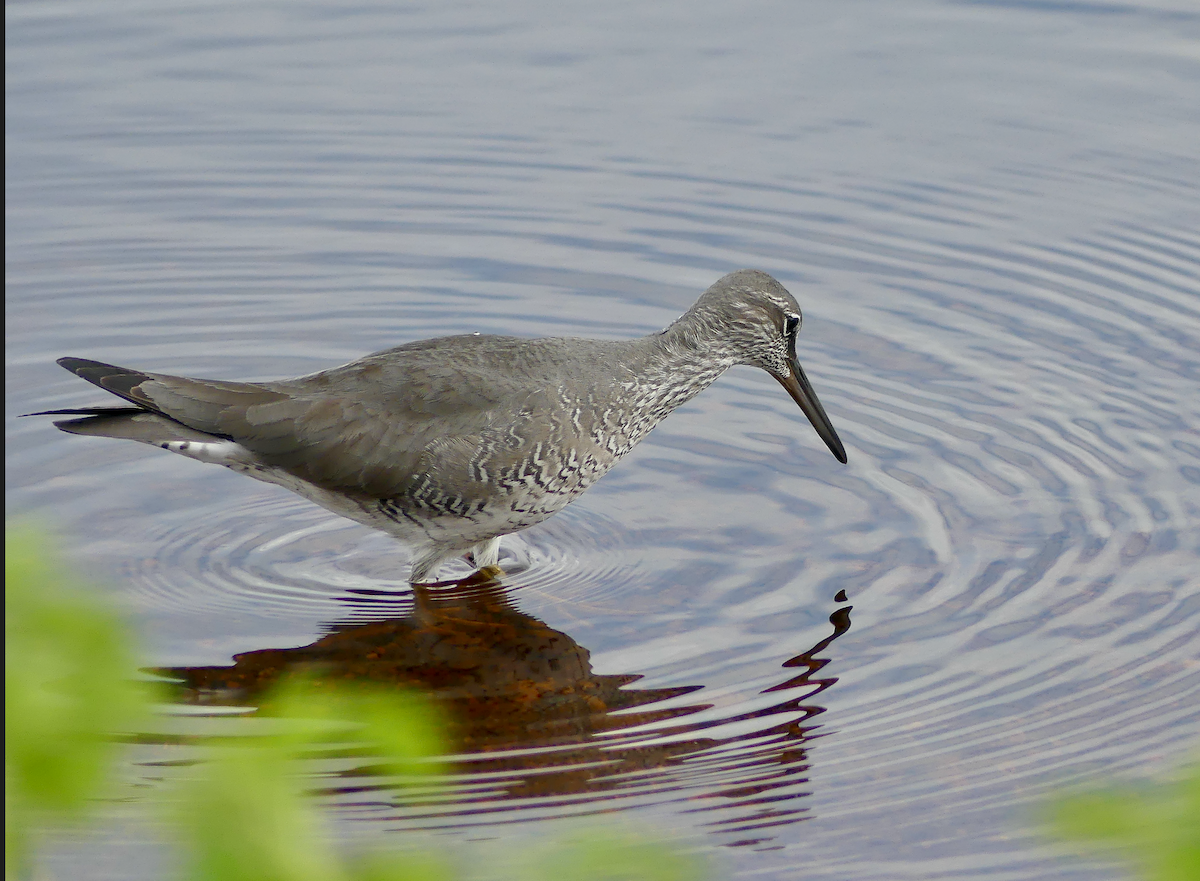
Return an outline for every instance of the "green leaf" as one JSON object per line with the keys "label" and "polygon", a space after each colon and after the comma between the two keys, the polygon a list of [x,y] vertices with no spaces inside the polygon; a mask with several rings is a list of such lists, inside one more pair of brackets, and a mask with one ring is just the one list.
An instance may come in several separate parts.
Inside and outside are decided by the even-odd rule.
{"label": "green leaf", "polygon": [[1200,878],[1200,761],[1184,768],[1176,779],[1137,787],[1085,793],[1061,797],[1051,804],[1046,814],[1049,829],[1054,836],[1070,841],[1083,842],[1103,855],[1129,861],[1144,881],[1193,881]]}
{"label": "green leaf", "polygon": [[360,859],[353,864],[350,873],[353,881],[455,881],[461,877],[448,860],[441,855],[417,851],[404,851],[399,853],[375,854]]}
{"label": "green leaf", "polygon": [[444,769],[441,758],[446,752],[442,732],[446,729],[441,715],[427,697],[408,690],[356,683],[328,683],[311,676],[293,676],[278,686],[262,707],[262,714],[298,720],[298,724],[282,737],[298,748],[331,737],[362,742],[383,768],[397,774],[424,777],[441,773]]}
{"label": "green leaf", "polygon": [[180,800],[176,808],[181,834],[192,855],[190,877],[196,881],[341,881],[350,877],[338,865],[313,808],[303,797],[292,757],[276,746],[240,747],[219,750],[212,760],[198,767],[198,775],[179,786]]}
{"label": "green leaf", "polygon": [[534,881],[559,881],[568,877],[574,881],[691,881],[703,877],[702,862],[660,841],[650,839],[635,833],[616,830],[604,830],[583,833],[534,850],[510,877]]}
{"label": "green leaf", "polygon": [[35,824],[78,819],[92,801],[103,794],[117,747],[112,735],[131,729],[149,711],[150,686],[131,680],[135,670],[129,629],[101,597],[79,587],[76,579],[59,562],[51,539],[30,529],[6,527],[5,581],[6,695],[6,866],[21,865],[27,856],[29,830]]}

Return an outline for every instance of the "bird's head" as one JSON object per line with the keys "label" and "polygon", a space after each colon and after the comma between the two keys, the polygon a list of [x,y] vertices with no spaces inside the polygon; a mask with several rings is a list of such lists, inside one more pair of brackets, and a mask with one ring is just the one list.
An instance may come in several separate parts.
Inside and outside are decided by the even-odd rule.
{"label": "bird's head", "polygon": [[796,356],[797,337],[803,322],[801,310],[794,297],[769,274],[755,270],[740,270],[722,277],[704,293],[693,308],[698,324],[704,326],[710,339],[717,338],[736,363],[759,367],[773,376],[797,403],[836,458],[844,464],[847,460],[845,450],[803,370]]}

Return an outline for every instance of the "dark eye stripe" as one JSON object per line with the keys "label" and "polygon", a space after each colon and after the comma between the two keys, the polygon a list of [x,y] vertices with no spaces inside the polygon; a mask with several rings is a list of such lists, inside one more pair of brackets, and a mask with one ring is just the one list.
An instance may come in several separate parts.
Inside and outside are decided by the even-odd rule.
{"label": "dark eye stripe", "polygon": [[785,335],[791,337],[795,335],[798,329],[800,321],[798,316],[788,315],[785,320]]}

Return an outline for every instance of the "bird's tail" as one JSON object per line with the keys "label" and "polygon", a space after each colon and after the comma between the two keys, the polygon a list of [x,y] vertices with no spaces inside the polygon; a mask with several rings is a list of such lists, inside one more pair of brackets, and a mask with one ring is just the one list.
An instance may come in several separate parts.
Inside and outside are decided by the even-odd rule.
{"label": "bird's tail", "polygon": [[218,439],[213,435],[190,428],[168,417],[144,409],[132,407],[95,407],[87,408],[43,411],[24,415],[70,415],[82,418],[55,421],[55,426],[65,432],[78,435],[107,437],[132,440],[157,446],[179,441],[207,443]]}

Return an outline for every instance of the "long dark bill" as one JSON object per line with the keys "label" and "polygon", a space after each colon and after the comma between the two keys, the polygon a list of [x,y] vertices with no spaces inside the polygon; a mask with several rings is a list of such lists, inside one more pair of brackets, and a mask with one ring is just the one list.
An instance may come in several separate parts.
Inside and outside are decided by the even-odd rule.
{"label": "long dark bill", "polygon": [[844,464],[847,462],[847,455],[840,440],[797,359],[793,357],[789,359],[792,374],[787,379],[775,377],[799,406],[838,461]]}

